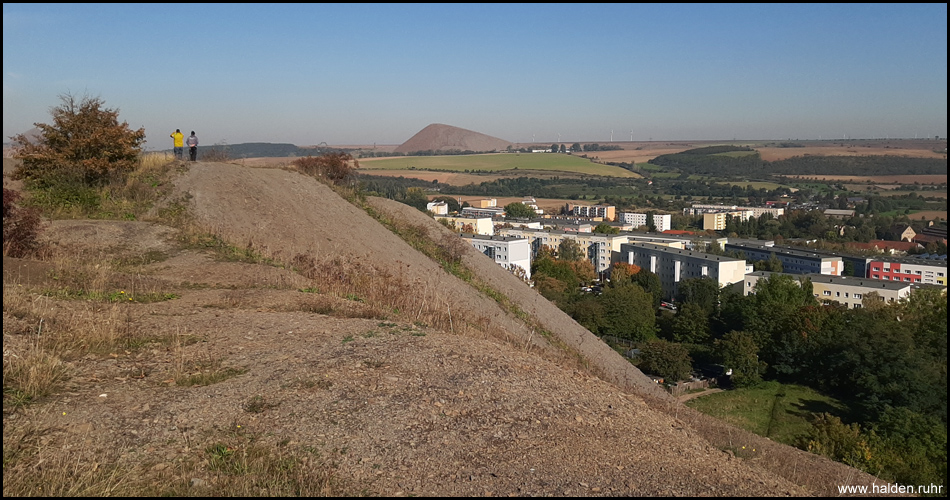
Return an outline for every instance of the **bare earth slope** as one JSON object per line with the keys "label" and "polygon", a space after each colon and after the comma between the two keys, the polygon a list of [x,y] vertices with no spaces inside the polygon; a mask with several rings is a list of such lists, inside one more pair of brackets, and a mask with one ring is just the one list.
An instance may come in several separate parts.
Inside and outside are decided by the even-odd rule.
{"label": "bare earth slope", "polygon": [[506,149],[511,143],[501,139],[477,132],[443,124],[430,124],[401,145],[393,150],[398,153],[408,153],[417,151],[440,150],[502,151]]}
{"label": "bare earth slope", "polygon": [[[42,428],[43,443],[81,454],[81,460],[122,465],[161,484],[194,488],[196,494],[216,493],[213,472],[196,473],[182,464],[201,464],[213,442],[253,435],[257,443],[304,448],[332,463],[337,495],[614,495],[781,495],[836,494],[835,484],[870,484],[874,477],[711,421],[670,399],[630,364],[525,285],[471,248],[462,259],[484,280],[536,320],[528,323],[438,266],[356,207],[313,179],[283,170],[198,162],[177,180],[178,196],[186,200],[198,223],[238,246],[249,245],[285,263],[300,255],[319,256],[318,265],[373,264],[366,272],[386,272],[411,285],[422,302],[439,304],[446,312],[439,329],[413,323],[411,311],[402,311],[385,321],[360,317],[360,302],[302,290],[321,287],[290,270],[267,265],[217,261],[208,253],[178,245],[174,229],[146,222],[56,221],[46,233],[56,249],[91,260],[140,256],[153,250],[163,255],[131,272],[111,277],[123,289],[159,289],[181,297],[170,301],[114,306],[112,319],[137,334],[181,338],[177,345],[90,355],[70,362],[70,378],[63,390],[25,409],[4,412],[4,450],[22,429]],[[22,289],[41,291],[54,285],[44,270],[57,263],[4,258],[4,357],[29,352],[31,323],[7,311],[7,295]],[[244,373],[211,385],[190,387],[174,384],[176,369],[196,361],[238,369]],[[434,235],[447,230],[411,207],[376,198],[367,201],[378,212],[416,224]],[[94,314],[85,303],[33,296],[30,307],[43,311],[68,310],[77,315]],[[760,450],[743,459],[721,450],[742,445]],[[257,411],[247,409],[254,398],[268,403]]]}

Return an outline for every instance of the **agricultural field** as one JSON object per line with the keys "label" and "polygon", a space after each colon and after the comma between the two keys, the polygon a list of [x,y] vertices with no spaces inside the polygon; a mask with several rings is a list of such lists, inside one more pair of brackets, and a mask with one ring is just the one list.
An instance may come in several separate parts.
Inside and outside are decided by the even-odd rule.
{"label": "agricultural field", "polygon": [[596,163],[574,155],[546,153],[500,153],[496,154],[391,157],[383,158],[366,158],[360,160],[360,171],[377,170],[435,170],[465,172],[482,171],[495,172],[519,170],[557,172],[571,172],[579,174],[618,177],[640,177],[635,173],[618,167]]}
{"label": "agricultural field", "polygon": [[804,147],[757,147],[762,159],[768,161],[782,160],[797,156],[813,155],[836,156],[869,156],[873,155],[898,156],[904,156],[924,158],[947,158],[946,153],[938,153],[933,150],[946,147],[946,140],[939,144],[935,141],[896,141],[862,144],[857,141],[853,143],[814,145],[808,144]]}
{"label": "agricultural field", "polygon": [[785,177],[796,179],[804,179],[826,181],[842,181],[851,183],[878,184],[893,184],[898,185],[905,184],[946,184],[948,181],[948,175],[945,174],[941,175],[890,175],[868,176],[825,175],[800,176],[794,175],[786,175]]}

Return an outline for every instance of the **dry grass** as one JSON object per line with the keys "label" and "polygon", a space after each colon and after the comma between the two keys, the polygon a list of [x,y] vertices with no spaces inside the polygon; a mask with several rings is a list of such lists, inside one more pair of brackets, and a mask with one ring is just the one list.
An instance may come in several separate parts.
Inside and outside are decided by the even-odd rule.
{"label": "dry grass", "polygon": [[331,457],[324,457],[312,449],[267,441],[261,436],[243,431],[240,425],[231,425],[205,437],[202,443],[189,443],[202,450],[202,459],[180,457],[171,463],[146,461],[132,463],[122,457],[121,452],[129,443],[104,442],[95,438],[83,439],[32,423],[41,420],[38,415],[25,415],[4,427],[3,496],[44,496],[55,497],[88,496],[97,497],[142,496],[352,496],[360,494],[336,476]]}

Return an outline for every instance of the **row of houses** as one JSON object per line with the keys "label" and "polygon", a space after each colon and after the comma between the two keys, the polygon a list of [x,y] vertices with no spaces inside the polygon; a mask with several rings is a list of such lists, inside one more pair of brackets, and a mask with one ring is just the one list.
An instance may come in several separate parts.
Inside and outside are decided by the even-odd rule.
{"label": "row of houses", "polygon": [[[507,269],[521,268],[524,276],[530,280],[530,263],[544,245],[555,249],[566,239],[574,240],[601,275],[606,275],[615,262],[625,262],[656,273],[662,283],[665,299],[676,297],[679,283],[686,279],[707,277],[715,280],[720,288],[743,282],[751,290],[756,279],[769,276],[763,272],[754,272],[751,262],[776,257],[782,262],[785,273],[809,278],[814,285],[817,299],[840,301],[850,307],[857,307],[864,295],[872,290],[887,300],[898,300],[908,295],[914,287],[929,285],[946,287],[946,261],[917,259],[883,260],[870,258],[862,262],[865,272],[857,276],[842,276],[844,257],[750,242],[729,243],[727,238],[719,238],[631,233],[613,235],[527,228],[501,228],[496,236],[463,234],[474,246]],[[745,253],[745,257],[730,257],[704,251],[711,245]]]}

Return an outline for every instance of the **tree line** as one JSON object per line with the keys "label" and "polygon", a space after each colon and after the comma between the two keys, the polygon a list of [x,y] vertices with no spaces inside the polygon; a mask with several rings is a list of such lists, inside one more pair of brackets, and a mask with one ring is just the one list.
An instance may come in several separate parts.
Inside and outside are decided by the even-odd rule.
{"label": "tree line", "polygon": [[676,170],[685,174],[712,175],[744,178],[773,175],[849,175],[858,176],[881,175],[908,175],[945,174],[947,170],[947,159],[873,155],[863,156],[835,156],[807,155],[772,161],[762,160],[758,153],[739,156],[727,156],[718,154],[733,151],[755,151],[750,148],[730,146],[714,146],[689,150],[673,154],[662,155],[652,159],[648,163]]}

